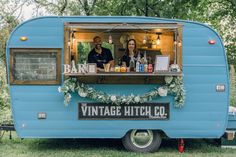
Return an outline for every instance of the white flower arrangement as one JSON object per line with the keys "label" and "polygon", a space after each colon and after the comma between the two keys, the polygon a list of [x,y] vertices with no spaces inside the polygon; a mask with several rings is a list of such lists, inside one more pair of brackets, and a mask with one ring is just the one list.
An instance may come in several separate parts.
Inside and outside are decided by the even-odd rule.
{"label": "white flower arrangement", "polygon": [[80,90],[78,92],[79,96],[84,97],[88,96],[86,95],[88,94]]}
{"label": "white flower arrangement", "polygon": [[64,105],[68,105],[71,99],[71,94],[69,93],[77,92],[80,97],[84,97],[100,102],[114,104],[119,105],[123,104],[130,105],[128,104],[142,103],[150,101],[154,98],[159,96],[164,97],[170,94],[175,96],[174,101],[175,99],[175,107],[181,107],[184,105],[185,97],[185,92],[183,84],[183,81],[181,77],[171,77],[167,76],[169,77],[165,77],[165,80],[166,84],[157,88],[154,89],[149,92],[145,93],[142,95],[135,95],[133,94],[125,96],[125,95],[121,96],[117,95],[111,95],[101,91],[98,91],[91,87],[82,83],[79,83],[77,79],[75,78],[70,78],[64,81],[64,85],[63,86],[58,88],[58,92],[64,93]]}
{"label": "white flower arrangement", "polygon": [[111,101],[114,102],[117,100],[116,96],[114,95],[113,94],[110,98]]}
{"label": "white flower arrangement", "polygon": [[180,72],[181,71],[179,65],[177,64],[171,64],[170,67],[170,71],[175,72]]}
{"label": "white flower arrangement", "polygon": [[163,97],[166,96],[167,96],[167,91],[168,93],[167,89],[166,89],[163,87],[159,87],[158,90],[158,94]]}
{"label": "white flower arrangement", "polygon": [[138,96],[137,95],[134,99],[135,102],[138,103],[140,102],[140,97]]}

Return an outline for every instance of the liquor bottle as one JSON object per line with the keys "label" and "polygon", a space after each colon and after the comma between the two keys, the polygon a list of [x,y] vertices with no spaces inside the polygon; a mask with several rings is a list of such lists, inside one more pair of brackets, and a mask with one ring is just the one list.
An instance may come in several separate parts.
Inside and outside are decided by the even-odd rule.
{"label": "liquor bottle", "polygon": [[135,57],[131,56],[129,67],[130,67],[130,72],[134,72],[135,70],[135,63],[134,58]]}
{"label": "liquor bottle", "polygon": [[148,72],[151,73],[153,72],[153,66],[154,65],[150,64],[148,66]]}
{"label": "liquor bottle", "polygon": [[138,53],[138,55],[136,63],[136,72],[140,72],[140,61],[141,63],[140,57],[140,53]]}
{"label": "liquor bottle", "polygon": [[144,57],[144,64],[143,62],[144,66],[144,72],[148,72],[148,63],[146,55],[146,51],[145,50]]}
{"label": "liquor bottle", "polygon": [[139,71],[140,62],[138,61],[136,61],[136,72],[140,72]]}
{"label": "liquor bottle", "polygon": [[144,64],[140,63],[139,68],[139,72],[144,72]]}

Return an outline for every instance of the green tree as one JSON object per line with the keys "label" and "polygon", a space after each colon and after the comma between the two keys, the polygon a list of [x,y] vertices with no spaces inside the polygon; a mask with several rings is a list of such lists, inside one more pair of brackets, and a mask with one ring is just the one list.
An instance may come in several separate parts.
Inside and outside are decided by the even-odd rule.
{"label": "green tree", "polygon": [[0,123],[11,123],[12,121],[11,117],[10,100],[6,76],[5,54],[6,47],[6,43],[10,33],[19,23],[21,17],[21,13],[22,7],[28,2],[25,0],[9,0],[11,1],[6,0],[2,0],[1,2],[0,0],[0,11],[1,9],[0,16],[0,89],[1,93],[0,96]]}

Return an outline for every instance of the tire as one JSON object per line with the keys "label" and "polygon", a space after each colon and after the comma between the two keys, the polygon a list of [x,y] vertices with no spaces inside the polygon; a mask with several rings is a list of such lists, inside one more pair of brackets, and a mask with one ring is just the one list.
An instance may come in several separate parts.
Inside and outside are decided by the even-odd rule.
{"label": "tire", "polygon": [[157,131],[147,130],[132,130],[128,132],[127,132],[125,136],[122,139],[123,146],[127,149],[127,150],[137,152],[154,152],[158,151],[159,148],[161,144],[162,139],[160,135]]}

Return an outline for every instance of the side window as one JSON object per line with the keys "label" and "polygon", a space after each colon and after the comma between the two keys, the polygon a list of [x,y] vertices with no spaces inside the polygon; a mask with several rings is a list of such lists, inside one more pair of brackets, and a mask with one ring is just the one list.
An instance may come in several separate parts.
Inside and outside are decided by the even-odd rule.
{"label": "side window", "polygon": [[61,50],[59,49],[11,49],[10,56],[10,73],[11,71],[10,79],[10,83],[13,84],[48,84],[46,85],[53,84],[60,84],[61,68]]}

